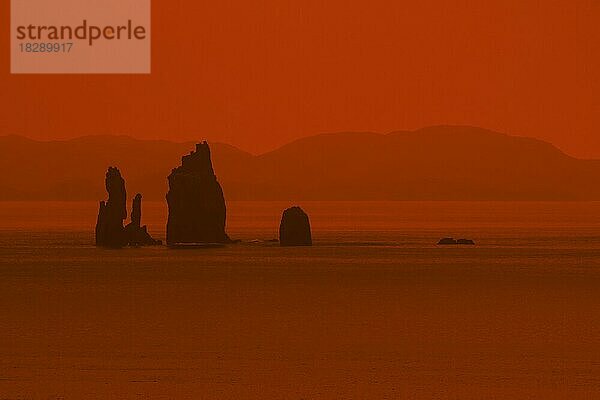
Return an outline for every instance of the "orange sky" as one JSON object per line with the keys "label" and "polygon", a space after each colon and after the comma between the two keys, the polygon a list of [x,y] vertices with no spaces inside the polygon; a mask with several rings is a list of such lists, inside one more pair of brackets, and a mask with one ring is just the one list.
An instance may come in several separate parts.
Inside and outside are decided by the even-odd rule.
{"label": "orange sky", "polygon": [[0,17],[2,21],[0,79],[1,112],[0,134],[20,134],[35,138],[61,138],[101,133],[123,133],[138,137],[183,140],[206,137],[214,141],[224,141],[254,152],[265,151],[301,136],[330,131],[370,130],[383,132],[439,124],[467,124],[549,140],[573,156],[600,157],[600,2],[593,0],[524,0],[450,1],[346,0],[180,1],[153,0],[153,73],[149,76],[33,75],[27,76],[9,75],[9,1],[0,2]]}

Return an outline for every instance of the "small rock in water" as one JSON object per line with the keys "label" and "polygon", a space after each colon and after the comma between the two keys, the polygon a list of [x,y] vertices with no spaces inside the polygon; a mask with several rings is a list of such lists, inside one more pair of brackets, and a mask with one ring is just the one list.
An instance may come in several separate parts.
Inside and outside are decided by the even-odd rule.
{"label": "small rock in water", "polygon": [[457,244],[457,242],[454,238],[448,237],[447,238],[443,238],[439,240],[438,245],[453,245]]}
{"label": "small rock in water", "polygon": [[296,206],[285,210],[283,213],[280,225],[279,236],[279,241],[281,246],[312,246],[312,240],[310,223],[308,215],[299,207]]}
{"label": "small rock in water", "polygon": [[446,237],[448,238],[443,238],[439,240],[438,245],[475,245],[474,241],[470,239],[465,239],[463,238],[455,240],[455,239],[451,237]]}

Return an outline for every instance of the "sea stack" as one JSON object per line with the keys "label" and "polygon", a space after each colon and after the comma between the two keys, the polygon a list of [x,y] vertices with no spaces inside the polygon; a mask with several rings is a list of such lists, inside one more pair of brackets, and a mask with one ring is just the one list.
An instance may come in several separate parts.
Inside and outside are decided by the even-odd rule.
{"label": "sea stack", "polygon": [[295,206],[285,210],[283,213],[280,225],[279,234],[279,241],[281,246],[312,246],[312,240],[309,216],[299,207]]}
{"label": "sea stack", "polygon": [[96,228],[96,245],[107,247],[121,247],[128,244],[124,232],[123,221],[127,218],[125,182],[117,168],[109,167],[105,179],[105,186],[108,193],[108,201],[100,201],[99,211]]}
{"label": "sea stack", "polygon": [[99,212],[96,227],[96,246],[120,248],[128,245],[133,246],[156,245],[162,244],[161,240],[155,240],[148,234],[146,226],[141,226],[141,202],[142,198],[141,194],[137,194],[133,200],[132,205],[131,222],[124,228],[123,221],[127,218],[125,181],[117,168],[109,167],[106,176],[106,189],[109,195],[108,201],[100,201]]}
{"label": "sea stack", "polygon": [[215,243],[227,243],[231,241],[225,231],[226,215],[226,206],[222,188],[218,181],[213,169],[209,145],[205,141],[196,145],[196,150],[183,157],[181,166],[174,168],[168,178],[169,190],[166,196],[169,212],[167,226],[167,245]]}
{"label": "sea stack", "polygon": [[142,195],[138,193],[132,201],[131,221],[125,228],[125,236],[126,236],[128,245],[133,246],[144,246],[161,245],[163,241],[153,239],[147,231],[147,226],[141,226],[141,220],[142,210],[141,206],[142,202]]}

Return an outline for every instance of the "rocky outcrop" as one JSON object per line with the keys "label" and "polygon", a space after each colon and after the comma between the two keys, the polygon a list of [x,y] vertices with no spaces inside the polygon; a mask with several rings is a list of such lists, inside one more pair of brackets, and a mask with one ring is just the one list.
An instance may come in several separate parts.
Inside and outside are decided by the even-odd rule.
{"label": "rocky outcrop", "polygon": [[154,245],[162,244],[160,240],[155,240],[148,234],[146,226],[141,226],[141,204],[142,196],[138,193],[133,200],[132,205],[131,222],[124,228],[123,223],[127,216],[126,203],[126,195],[125,182],[118,169],[110,166],[107,172],[105,185],[109,196],[107,201],[101,201],[100,204],[96,228],[96,245],[104,247],[123,247],[129,245],[133,246]]}
{"label": "rocky outcrop", "polygon": [[132,202],[131,222],[125,227],[125,235],[127,240],[127,244],[131,246],[142,246],[161,245],[163,241],[153,239],[147,231],[147,226],[141,226],[141,208],[142,196],[138,192]]}
{"label": "rocky outcrop", "polygon": [[166,196],[169,212],[167,226],[167,244],[172,245],[196,243],[227,243],[231,241],[225,231],[226,217],[226,205],[222,189],[213,170],[209,145],[205,142],[196,145],[196,150],[182,158],[182,165],[174,169],[168,178],[169,190]]}
{"label": "rocky outcrop", "polygon": [[454,238],[448,237],[447,238],[443,238],[439,240],[437,244],[440,245],[453,245],[457,244],[456,240]]}
{"label": "rocky outcrop", "polygon": [[312,239],[310,223],[308,215],[299,207],[295,206],[285,210],[283,213],[280,225],[279,234],[279,241],[281,246],[312,246]]}
{"label": "rocky outcrop", "polygon": [[109,167],[105,179],[105,186],[108,193],[108,200],[100,202],[97,222],[96,227],[96,245],[107,247],[121,247],[128,244],[124,232],[123,221],[127,218],[125,182],[117,168]]}
{"label": "rocky outcrop", "polygon": [[474,241],[470,239],[459,239],[455,240],[454,238],[448,237],[449,238],[444,238],[439,240],[437,244],[440,245],[475,245]]}

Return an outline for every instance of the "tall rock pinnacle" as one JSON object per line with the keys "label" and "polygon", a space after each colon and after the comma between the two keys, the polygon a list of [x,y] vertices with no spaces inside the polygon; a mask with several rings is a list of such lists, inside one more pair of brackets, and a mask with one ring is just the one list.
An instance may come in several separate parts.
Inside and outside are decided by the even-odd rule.
{"label": "tall rock pinnacle", "polygon": [[225,231],[226,215],[226,206],[222,189],[213,170],[209,145],[205,142],[196,145],[196,150],[188,155],[182,157],[182,165],[174,169],[168,178],[169,190],[166,196],[169,210],[167,226],[167,244],[214,243],[226,243],[230,241]]}
{"label": "tall rock pinnacle", "polygon": [[125,228],[125,233],[128,245],[136,247],[143,246],[161,245],[162,241],[153,239],[147,231],[147,227],[141,225],[142,207],[142,195],[138,193],[132,201],[131,221]]}
{"label": "tall rock pinnacle", "polygon": [[121,247],[128,244],[124,232],[123,221],[127,218],[125,182],[117,168],[109,167],[105,179],[105,186],[109,196],[107,201],[101,201],[99,207],[99,212],[96,227],[96,246]]}

